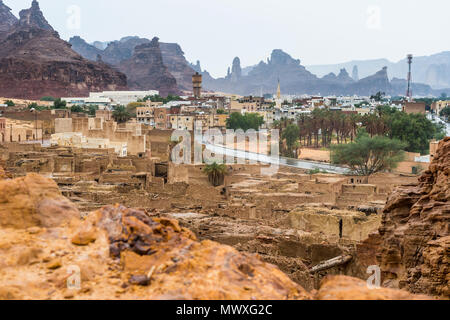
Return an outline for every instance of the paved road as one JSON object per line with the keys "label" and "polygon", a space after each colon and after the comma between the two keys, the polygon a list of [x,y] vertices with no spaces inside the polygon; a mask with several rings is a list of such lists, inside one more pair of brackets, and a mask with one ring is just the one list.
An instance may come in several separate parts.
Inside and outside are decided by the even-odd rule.
{"label": "paved road", "polygon": [[450,136],[450,123],[447,123],[440,118],[441,117],[435,116],[433,117],[430,115],[427,117],[434,122],[437,123],[441,123],[445,125],[446,127],[446,135],[449,136]]}
{"label": "paved road", "polygon": [[233,156],[237,158],[258,161],[261,163],[278,165],[282,166],[298,168],[302,169],[311,170],[317,169],[331,173],[343,174],[347,174],[352,173],[350,169],[344,167],[336,166],[318,162],[301,160],[283,157],[273,157],[262,154],[252,152],[248,152],[227,148],[223,146],[217,145],[213,145],[208,143],[204,143],[206,148],[210,151],[220,155]]}

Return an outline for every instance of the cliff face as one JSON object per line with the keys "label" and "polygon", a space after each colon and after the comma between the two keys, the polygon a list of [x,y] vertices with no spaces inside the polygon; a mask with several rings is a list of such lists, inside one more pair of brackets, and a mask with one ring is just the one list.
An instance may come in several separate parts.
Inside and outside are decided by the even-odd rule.
{"label": "cliff face", "polygon": [[186,59],[184,53],[179,45],[175,43],[161,43],[160,46],[164,64],[168,67],[168,71],[174,76],[177,82],[179,89],[183,90],[192,91],[192,77],[195,73],[195,72]]}
{"label": "cliff face", "polygon": [[165,96],[169,94],[177,94],[179,93],[176,80],[170,73],[165,65],[164,65],[158,38],[154,38],[150,43],[137,46],[134,50],[133,56],[129,59],[121,62],[118,68],[127,75],[130,88],[134,90],[149,90],[154,89],[159,90],[161,95]]}
{"label": "cliff face", "polygon": [[18,19],[11,13],[11,9],[3,3],[3,0],[0,0],[0,37],[2,33],[4,33],[10,31],[14,25],[18,22]]}
{"label": "cliff face", "polygon": [[[370,96],[380,91],[393,95],[404,94],[406,91],[406,82],[396,81],[390,82],[388,77],[387,68],[384,67],[374,74],[359,80],[358,69],[353,70],[353,79],[349,74],[347,68],[341,68],[339,74],[329,73],[320,78],[307,70],[300,62],[281,50],[278,49],[273,51],[270,58],[267,62],[261,61],[258,65],[244,69],[250,71],[234,73],[236,59],[233,63],[233,72],[228,74],[225,78],[214,79],[209,76],[207,72],[203,72],[205,85],[209,89],[244,95],[259,95],[261,90],[265,93],[275,93],[279,78],[281,82],[282,92],[286,94],[308,94],[331,95],[359,95]],[[430,86],[418,84],[414,84],[412,89],[417,89],[416,94],[427,95],[434,92]]]}
{"label": "cliff face", "polygon": [[102,55],[103,51],[99,49],[92,45],[88,44],[85,40],[78,36],[77,36],[70,38],[69,42],[72,46],[72,49],[79,54],[85,58],[92,61],[97,61],[97,59],[98,55]]}
{"label": "cliff face", "polygon": [[[105,50],[101,50],[87,43],[79,37],[74,37],[69,42],[73,45],[73,49],[84,57],[96,61],[98,53],[104,62],[114,65],[119,65],[123,62],[132,58],[136,47],[145,44],[150,44],[150,40],[144,38],[134,37],[125,37],[120,40],[109,43]],[[185,58],[184,53],[179,45],[175,43],[159,43],[162,57],[163,63],[167,68],[170,74],[176,79],[178,88],[182,90],[192,90],[192,75],[196,73],[193,68]],[[141,86],[145,87],[147,83],[142,83]],[[150,89],[159,89],[155,87]]]}
{"label": "cliff face", "polygon": [[19,25],[25,27],[36,27],[36,28],[50,31],[54,31],[53,27],[48,23],[40,9],[38,1],[33,0],[31,8],[20,11],[19,16],[20,16]]}
{"label": "cliff face", "polygon": [[397,288],[404,288],[411,292],[450,297],[449,275],[450,267],[449,257],[450,243],[449,225],[450,219],[450,138],[446,137],[440,144],[436,155],[428,170],[421,177],[417,186],[399,188],[389,199],[384,211],[382,225],[379,231],[381,237],[380,250],[378,256],[383,275],[385,285]]}
{"label": "cliff face", "polygon": [[127,90],[126,76],[101,63],[88,61],[72,50],[70,44],[60,39],[58,34],[48,24],[39,8],[38,2],[34,1],[30,9],[21,11],[21,20],[0,40],[0,96],[30,99],[39,99],[44,96],[86,96],[90,91],[113,90]]}

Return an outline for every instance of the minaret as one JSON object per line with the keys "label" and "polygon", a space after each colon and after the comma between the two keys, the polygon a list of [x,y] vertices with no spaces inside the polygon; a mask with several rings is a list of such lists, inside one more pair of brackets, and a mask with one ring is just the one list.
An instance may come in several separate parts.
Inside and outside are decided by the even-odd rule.
{"label": "minaret", "polygon": [[278,82],[277,95],[277,99],[281,100],[279,99],[281,99],[281,90],[280,81],[278,78]]}
{"label": "minaret", "polygon": [[281,95],[281,90],[280,81],[278,78],[277,98],[275,100],[276,104],[276,108],[279,109],[281,109],[282,104]]}

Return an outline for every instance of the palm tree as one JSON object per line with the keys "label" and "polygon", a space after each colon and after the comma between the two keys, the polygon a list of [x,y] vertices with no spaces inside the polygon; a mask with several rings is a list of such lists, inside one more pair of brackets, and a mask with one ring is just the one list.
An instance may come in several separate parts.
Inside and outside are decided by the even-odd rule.
{"label": "palm tree", "polygon": [[222,185],[224,182],[224,178],[227,172],[227,167],[223,164],[218,164],[215,162],[204,167],[203,171],[208,177],[209,182],[215,187]]}

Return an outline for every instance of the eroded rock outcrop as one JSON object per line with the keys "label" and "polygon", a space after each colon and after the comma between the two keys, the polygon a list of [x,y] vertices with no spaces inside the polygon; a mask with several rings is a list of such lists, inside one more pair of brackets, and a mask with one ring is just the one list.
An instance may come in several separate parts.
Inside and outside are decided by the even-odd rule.
{"label": "eroded rock outcrop", "polygon": [[384,210],[382,225],[379,231],[381,238],[379,257],[385,285],[396,288],[402,288],[414,293],[422,293],[450,298],[450,281],[449,277],[450,265],[449,261],[450,245],[449,223],[450,219],[450,138],[448,137],[440,142],[438,151],[428,170],[421,177],[417,186],[400,188],[391,195]]}
{"label": "eroded rock outcrop", "polygon": [[45,178],[36,174],[28,174],[26,177],[0,181],[0,227],[7,228],[49,227],[58,227],[63,221],[68,221],[72,218],[79,218],[79,213],[75,205],[62,196],[57,184],[51,179]]}
{"label": "eroded rock outcrop", "polygon": [[327,276],[321,283],[320,288],[315,296],[315,299],[320,300],[426,300],[431,299],[424,295],[414,295],[405,291],[386,288],[376,288],[370,289],[365,281],[355,278],[344,276]]}
{"label": "eroded rock outcrop", "polygon": [[20,19],[11,30],[0,37],[0,96],[29,99],[39,99],[45,96],[84,96],[93,91],[112,90],[127,90],[126,76],[104,64],[88,61],[72,50],[70,44],[60,39],[58,33],[48,24],[39,8],[37,1],[33,1],[32,8],[20,12]]}
{"label": "eroded rock outcrop", "polygon": [[3,0],[0,0],[0,35],[5,32],[8,32],[18,21],[18,19],[11,13],[11,9],[3,3]]}
{"label": "eroded rock outcrop", "polygon": [[162,96],[166,96],[169,94],[177,94],[179,93],[176,80],[170,73],[166,65],[164,65],[158,37],[157,39],[156,37],[149,43],[140,45],[135,47],[133,56],[129,59],[121,62],[119,66],[120,70],[127,75],[129,87],[134,90],[159,90]]}
{"label": "eroded rock outcrop", "polygon": [[120,258],[125,272],[132,282],[141,279],[138,283],[146,285],[150,283],[147,294],[151,294],[152,298],[177,299],[308,299],[310,295],[302,288],[293,282],[275,266],[263,262],[254,255],[240,253],[233,248],[210,241],[198,242],[193,232],[179,226],[178,221],[165,218],[151,218],[143,212],[126,208],[118,205],[113,207],[106,207],[91,214],[80,230],[93,227],[106,231],[110,244],[110,253],[113,258]]}

